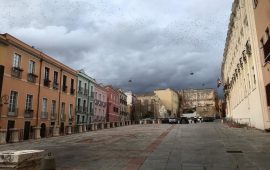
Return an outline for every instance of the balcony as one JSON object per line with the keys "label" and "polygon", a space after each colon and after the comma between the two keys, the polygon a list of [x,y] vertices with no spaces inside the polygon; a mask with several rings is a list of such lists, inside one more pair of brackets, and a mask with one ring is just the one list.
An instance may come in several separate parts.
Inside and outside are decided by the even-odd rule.
{"label": "balcony", "polygon": [[81,106],[76,106],[76,112],[78,113],[82,113],[83,111],[83,107]]}
{"label": "balcony", "polygon": [[84,93],[82,93],[86,96],[88,96],[89,92],[88,94],[88,89],[84,89]]}
{"label": "balcony", "polygon": [[87,113],[88,111],[88,107],[83,107],[82,113],[83,111],[83,113]]}
{"label": "balcony", "polygon": [[32,109],[26,109],[24,115],[25,118],[33,118],[33,114],[34,110]]}
{"label": "balcony", "polygon": [[75,89],[73,88],[70,89],[70,94],[73,95],[75,95]]}
{"label": "balcony", "polygon": [[24,70],[18,67],[12,67],[11,72],[11,76],[17,78],[21,79],[22,77],[22,71]]}
{"label": "balcony", "polygon": [[93,100],[94,96],[94,92],[90,92],[90,98],[92,98]]}
{"label": "balcony", "polygon": [[61,121],[66,121],[66,115],[62,113],[61,112],[60,119],[61,117]]}
{"label": "balcony", "polygon": [[18,115],[18,108],[9,108],[8,115],[10,117],[17,117]]}
{"label": "balcony", "polygon": [[81,94],[82,95],[84,91],[85,90],[81,87],[79,87],[78,90],[78,94]]}
{"label": "balcony", "polygon": [[65,85],[62,86],[62,91],[66,93],[67,93],[67,88],[69,88]]}
{"label": "balcony", "polygon": [[36,80],[38,76],[33,73],[28,73],[28,80],[29,82],[36,83]]}
{"label": "balcony", "polygon": [[57,82],[53,82],[53,89],[58,90],[59,88],[59,84]]}
{"label": "balcony", "polygon": [[48,112],[41,112],[41,119],[48,119]]}
{"label": "balcony", "polygon": [[56,113],[51,113],[51,120],[56,120]]}
{"label": "balcony", "polygon": [[44,86],[49,87],[50,87],[50,82],[52,82],[48,79],[44,79]]}

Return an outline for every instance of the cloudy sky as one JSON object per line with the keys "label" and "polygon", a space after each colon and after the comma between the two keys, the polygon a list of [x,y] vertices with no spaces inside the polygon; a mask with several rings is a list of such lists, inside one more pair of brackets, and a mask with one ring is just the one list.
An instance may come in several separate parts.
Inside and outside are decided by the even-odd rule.
{"label": "cloudy sky", "polygon": [[[233,0],[126,0],[4,0],[0,0],[0,33],[8,33],[41,50],[76,70],[82,69],[96,80],[105,84],[110,84],[138,92],[148,92],[156,88],[162,88],[169,87],[177,89],[188,88],[216,87],[216,81],[220,74],[220,68],[231,7]],[[132,79],[132,83],[127,82]]]}

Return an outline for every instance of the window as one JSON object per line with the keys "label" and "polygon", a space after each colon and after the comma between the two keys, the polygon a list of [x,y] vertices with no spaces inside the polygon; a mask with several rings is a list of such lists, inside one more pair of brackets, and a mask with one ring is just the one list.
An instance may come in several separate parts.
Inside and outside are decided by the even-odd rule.
{"label": "window", "polygon": [[79,79],[79,91],[81,91],[81,81]]}
{"label": "window", "polygon": [[45,112],[43,113],[47,112],[47,98],[43,98],[42,105],[42,112]]}
{"label": "window", "polygon": [[65,104],[66,103],[62,102],[61,107],[61,115],[64,115],[65,113]]}
{"label": "window", "polygon": [[82,99],[78,98],[78,103],[77,103],[79,107],[81,104],[81,100]]}
{"label": "window", "polygon": [[52,100],[51,114],[51,118],[54,119],[56,114],[56,101],[54,100]]}
{"label": "window", "polygon": [[15,53],[14,55],[13,62],[13,67],[18,68],[20,68],[21,62],[21,56],[20,55]]}
{"label": "window", "polygon": [[267,28],[265,32],[266,32],[267,39],[265,43],[264,42],[262,38],[261,42],[263,46],[263,49],[265,62],[269,62],[270,60],[270,41],[269,28]]}
{"label": "window", "polygon": [[71,89],[74,89],[74,79],[71,79]]}
{"label": "window", "polygon": [[67,84],[66,86],[67,82],[67,76],[63,75],[63,85],[62,89],[65,93],[67,89]]}
{"label": "window", "polygon": [[86,108],[87,110],[86,105],[86,100],[83,100],[83,111],[86,112],[87,111]]}
{"label": "window", "polygon": [[270,107],[270,83],[266,86],[266,90],[267,102],[268,107]]}
{"label": "window", "polygon": [[31,60],[29,62],[29,73],[34,74],[35,74],[35,62]]}
{"label": "window", "polygon": [[71,119],[73,114],[73,104],[70,104],[69,111],[69,119]]}
{"label": "window", "polygon": [[58,72],[56,71],[54,71],[54,84],[58,84]]}
{"label": "window", "polygon": [[101,100],[101,94],[99,94],[99,100]]}
{"label": "window", "polygon": [[16,112],[17,102],[18,94],[19,93],[15,91],[11,91],[9,105],[9,112]]}
{"label": "window", "polygon": [[92,112],[93,103],[91,101],[90,104],[90,112]]}
{"label": "window", "polygon": [[33,101],[33,95],[29,95],[28,93],[26,100],[26,110],[32,110],[32,107],[33,103],[32,105]]}
{"label": "window", "polygon": [[254,10],[256,8],[258,4],[258,0],[253,0]]}
{"label": "window", "polygon": [[44,78],[45,80],[49,80],[49,75],[50,69],[46,67],[45,68],[45,74]]}
{"label": "window", "polygon": [[61,104],[61,113],[60,118],[61,116],[61,121],[65,121],[65,104],[63,101]]}

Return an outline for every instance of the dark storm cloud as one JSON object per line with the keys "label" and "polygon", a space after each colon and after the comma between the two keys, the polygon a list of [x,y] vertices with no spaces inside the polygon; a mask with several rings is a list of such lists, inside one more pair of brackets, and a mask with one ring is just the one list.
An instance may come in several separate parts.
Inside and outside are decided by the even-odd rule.
{"label": "dark storm cloud", "polygon": [[[13,0],[7,1],[1,0],[0,15],[5,16],[0,19],[0,32],[7,32],[17,37],[54,57],[75,69],[83,69],[91,76],[102,82],[138,92],[149,91],[158,87],[187,88],[193,87],[200,88],[204,83],[206,87],[215,87],[216,80],[220,73],[220,67],[232,0],[194,0],[186,1],[172,0],[168,1],[158,0],[147,1],[143,0],[132,0],[128,1],[120,0],[107,1],[103,0],[90,1],[84,0],[57,0],[47,1],[39,0],[17,1]],[[191,71],[195,74],[190,75]],[[132,83],[127,82],[131,79]]]}

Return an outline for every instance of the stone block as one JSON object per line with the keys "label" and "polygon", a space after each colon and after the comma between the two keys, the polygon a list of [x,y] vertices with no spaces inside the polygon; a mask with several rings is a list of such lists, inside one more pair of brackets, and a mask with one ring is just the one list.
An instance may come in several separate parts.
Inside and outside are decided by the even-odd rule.
{"label": "stone block", "polygon": [[41,168],[41,163],[43,156],[44,151],[42,150],[25,150],[17,151],[9,150],[7,151],[0,151],[0,169],[19,170],[24,170],[28,169],[35,170],[40,170]]}

